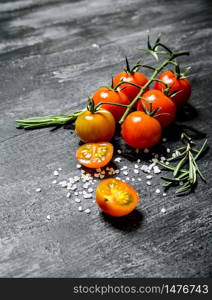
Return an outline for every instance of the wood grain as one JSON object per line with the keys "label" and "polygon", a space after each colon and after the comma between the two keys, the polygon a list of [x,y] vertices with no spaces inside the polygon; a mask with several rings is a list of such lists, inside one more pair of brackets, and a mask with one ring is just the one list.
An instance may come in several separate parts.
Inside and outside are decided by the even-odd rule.
{"label": "wood grain", "polygon": [[[209,277],[212,273],[212,253],[211,240],[212,224],[211,201],[212,191],[210,150],[199,165],[208,179],[208,185],[200,183],[195,193],[182,197],[176,197],[171,190],[166,198],[156,194],[155,190],[161,183],[160,176],[155,176],[150,187],[146,186],[145,174],[141,174],[143,182],[133,184],[142,197],[137,210],[124,219],[115,220],[100,213],[91,200],[83,200],[82,206],[91,208],[91,215],[78,212],[74,198],[67,199],[64,190],[51,184],[54,170],[62,167],[61,178],[66,178],[78,174],[74,157],[79,141],[71,130],[60,129],[53,131],[49,129],[30,131],[23,131],[15,129],[15,119],[18,118],[67,112],[85,105],[87,96],[100,86],[110,82],[111,76],[123,68],[125,54],[133,63],[141,54],[137,48],[146,46],[146,33],[149,29],[153,39],[160,31],[164,41],[175,49],[191,50],[191,57],[181,60],[192,67],[192,77],[193,93],[190,103],[196,109],[195,118],[181,122],[181,127],[174,126],[165,134],[170,138],[167,144],[172,150],[177,143],[182,124],[206,133],[211,146],[212,107],[211,90],[212,63],[211,59],[212,37],[211,1],[201,0],[192,1],[144,0],[67,1],[63,0],[24,0],[20,1],[1,1],[0,8],[0,178],[0,277]],[[128,155],[123,159],[126,165],[133,166],[132,158]],[[152,59],[147,55],[142,56],[146,63],[151,63]],[[166,208],[165,215],[160,212],[162,207]],[[37,187],[43,190],[39,193],[34,192]],[[47,220],[46,215],[51,215],[51,220]]]}

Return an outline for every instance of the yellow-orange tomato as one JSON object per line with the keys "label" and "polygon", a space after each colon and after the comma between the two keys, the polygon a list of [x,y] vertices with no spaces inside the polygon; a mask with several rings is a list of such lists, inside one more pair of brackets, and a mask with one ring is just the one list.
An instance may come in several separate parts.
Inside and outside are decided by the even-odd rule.
{"label": "yellow-orange tomato", "polygon": [[136,111],[129,114],[123,123],[122,126],[121,134],[126,143],[132,147],[141,149],[148,148],[152,147],[158,143],[161,137],[162,131],[159,121],[143,112],[139,111]]}
{"label": "yellow-orange tomato", "polygon": [[139,196],[137,192],[128,184],[120,180],[113,178],[109,178],[100,182],[96,190],[96,201],[100,208],[106,213],[112,216],[119,217],[124,216],[128,214],[134,210],[139,200]]}
{"label": "yellow-orange tomato", "polygon": [[87,110],[78,116],[75,125],[75,129],[77,134],[81,140],[82,141],[86,143],[99,142],[106,142],[110,140],[113,136],[115,132],[115,120],[113,116],[110,112],[106,110],[101,109],[93,113],[88,110]]}
{"label": "yellow-orange tomato", "polygon": [[76,156],[77,160],[83,165],[90,168],[100,168],[108,164],[112,158],[113,154],[113,145],[110,143],[105,143],[107,142],[103,143],[88,143],[81,146],[77,149]]}

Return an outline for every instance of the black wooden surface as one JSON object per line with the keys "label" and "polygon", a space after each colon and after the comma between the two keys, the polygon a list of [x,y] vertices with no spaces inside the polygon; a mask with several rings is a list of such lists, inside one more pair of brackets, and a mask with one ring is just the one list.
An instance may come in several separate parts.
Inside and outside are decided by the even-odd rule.
{"label": "black wooden surface", "polygon": [[[191,56],[183,61],[192,67],[193,94],[190,102],[197,112],[192,120],[182,123],[207,134],[211,146],[212,103],[211,94],[212,5],[210,1],[198,0],[194,1],[136,0],[74,1],[56,0],[10,1],[0,0],[0,276],[13,277],[189,277],[210,277],[212,264],[211,237],[212,222],[211,201],[211,177],[210,150],[199,164],[208,180],[208,185],[200,183],[195,193],[182,197],[176,197],[171,189],[166,197],[155,194],[155,190],[160,184],[160,176],[155,176],[150,187],[146,185],[145,174],[141,174],[142,182],[131,182],[140,194],[141,200],[137,210],[123,220],[114,220],[101,214],[91,199],[82,200],[82,206],[91,209],[91,215],[77,211],[79,205],[74,202],[74,196],[67,200],[65,190],[51,183],[54,178],[52,174],[55,169],[62,167],[60,178],[66,178],[80,173],[76,168],[75,154],[78,144],[78,138],[69,130],[61,129],[53,131],[49,129],[30,131],[16,130],[14,119],[18,118],[61,113],[84,107],[87,96],[100,86],[110,82],[111,76],[122,70],[125,55],[129,56],[131,61],[135,61],[141,54],[135,49],[146,46],[146,31],[150,30],[153,38],[161,31],[164,42],[176,49],[191,50]],[[178,139],[178,127],[172,127],[169,132],[170,137],[167,146],[173,149]],[[120,165],[134,166],[128,155]],[[146,63],[153,61],[147,54],[143,56]],[[34,192],[38,186],[42,189],[40,193]],[[164,214],[160,212],[163,207],[167,210]]]}

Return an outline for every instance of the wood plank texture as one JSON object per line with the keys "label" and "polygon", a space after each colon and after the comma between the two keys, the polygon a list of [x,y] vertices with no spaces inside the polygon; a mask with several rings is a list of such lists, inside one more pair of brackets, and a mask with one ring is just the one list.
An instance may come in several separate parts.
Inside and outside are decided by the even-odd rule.
{"label": "wood plank texture", "polygon": [[[137,210],[123,220],[114,220],[101,214],[90,199],[82,200],[82,206],[91,208],[91,215],[78,212],[78,204],[74,202],[74,197],[67,200],[65,190],[52,185],[53,171],[61,166],[61,178],[66,178],[80,173],[76,168],[75,153],[79,142],[74,132],[65,129],[24,131],[15,129],[15,118],[61,113],[84,107],[87,97],[100,86],[110,82],[111,76],[122,70],[125,54],[133,62],[141,56],[137,48],[146,46],[146,33],[149,29],[153,39],[161,31],[164,42],[176,49],[191,50],[191,57],[182,59],[186,65],[191,65],[193,91],[190,103],[196,110],[195,118],[180,123],[206,133],[211,146],[212,113],[211,91],[212,63],[211,57],[212,41],[212,2],[206,0],[186,1],[150,0],[107,0],[103,1],[49,0],[27,0],[7,1],[0,2],[0,277],[209,277],[212,273],[212,204],[212,187],[210,150],[199,164],[208,181],[207,185],[200,183],[195,193],[182,197],[176,197],[171,190],[166,198],[156,194],[155,190],[161,183],[160,176],[154,176],[151,187],[146,186],[145,174],[141,174],[143,182],[133,184],[142,197]],[[167,146],[173,149],[179,137],[179,126],[174,126],[166,133],[169,138]],[[133,166],[133,158],[128,155],[124,159],[124,165]],[[152,58],[145,54],[143,58],[146,63],[152,63]],[[34,192],[37,187],[43,190],[39,193]],[[166,208],[166,213],[161,213],[162,206]],[[50,221],[45,217],[51,215]]]}

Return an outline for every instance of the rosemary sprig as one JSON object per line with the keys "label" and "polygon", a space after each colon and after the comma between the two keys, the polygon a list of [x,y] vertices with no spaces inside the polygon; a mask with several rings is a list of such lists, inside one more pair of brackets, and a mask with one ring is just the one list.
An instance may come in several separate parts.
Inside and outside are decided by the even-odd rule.
{"label": "rosemary sprig", "polygon": [[75,111],[71,114],[62,114],[51,116],[53,115],[41,117],[35,117],[24,119],[18,119],[16,120],[17,124],[17,128],[28,129],[42,128],[45,127],[55,126],[64,125],[73,122],[82,111],[78,110],[80,111]]}
{"label": "rosemary sprig", "polygon": [[207,181],[201,172],[198,165],[197,166],[197,161],[203,153],[208,147],[207,138],[199,150],[194,148],[195,144],[187,134],[183,133],[182,132],[181,139],[182,142],[185,146],[177,148],[169,159],[167,159],[168,162],[175,161],[179,161],[175,166],[168,164],[167,166],[165,163],[158,161],[159,165],[173,173],[173,177],[168,177],[162,176],[161,178],[166,181],[162,186],[166,189],[174,185],[176,186],[183,185],[176,190],[177,194],[183,193],[189,190],[193,190],[197,183],[197,179],[198,175],[205,182]]}

